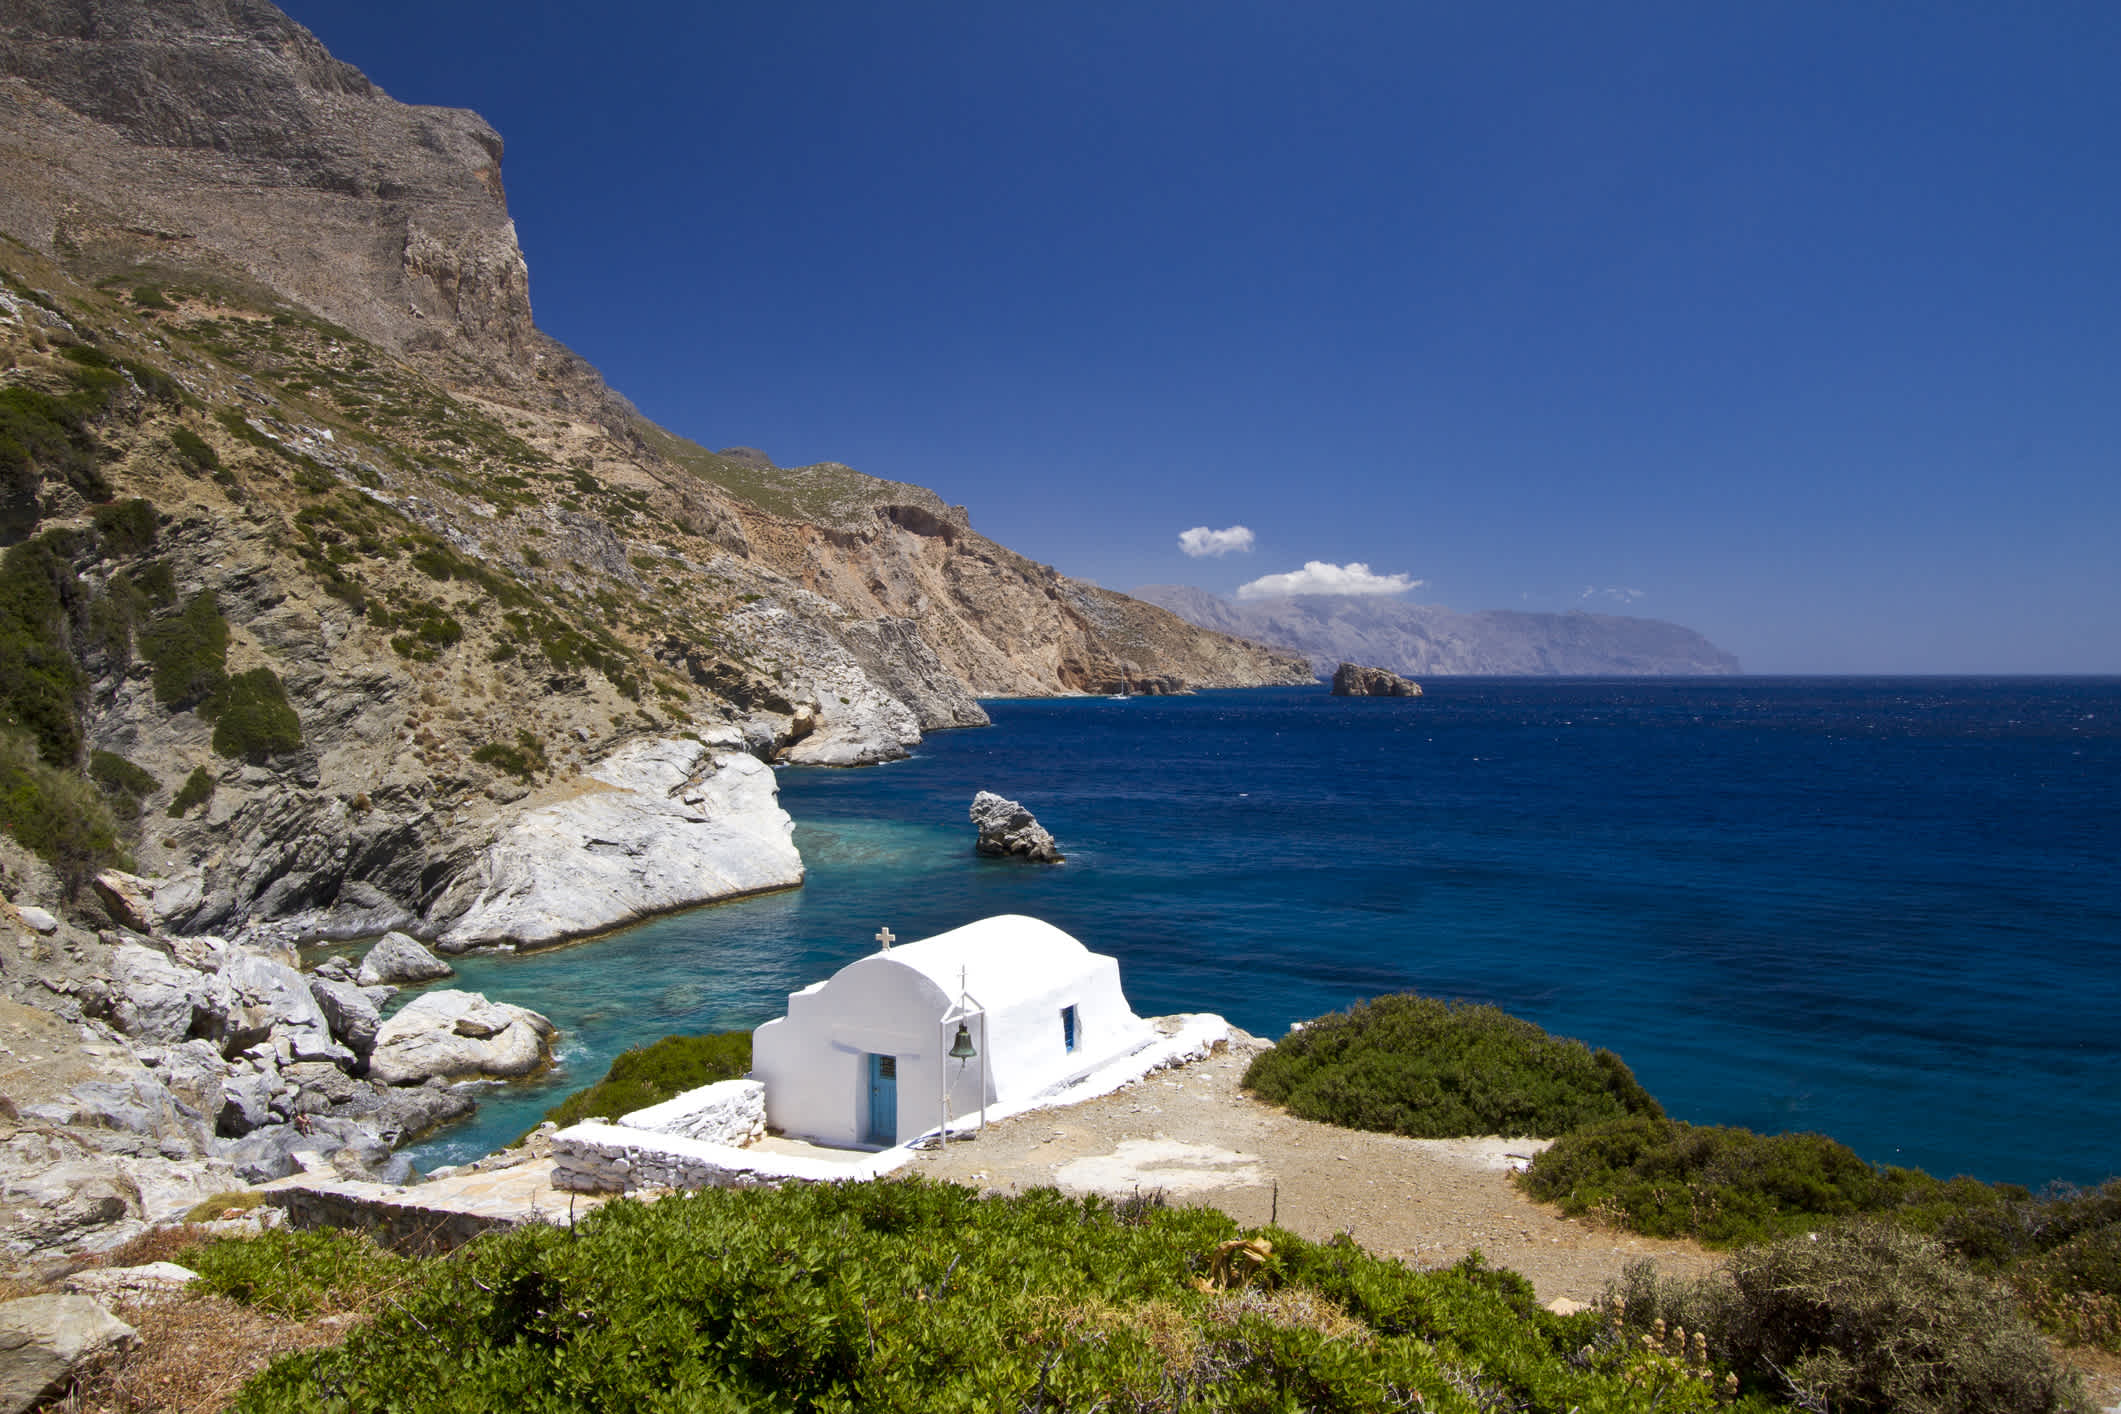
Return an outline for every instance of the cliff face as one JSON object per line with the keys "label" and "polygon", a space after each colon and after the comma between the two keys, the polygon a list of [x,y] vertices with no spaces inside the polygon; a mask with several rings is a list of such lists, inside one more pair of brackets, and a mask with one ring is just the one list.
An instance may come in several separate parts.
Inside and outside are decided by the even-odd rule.
{"label": "cliff face", "polygon": [[1344,660],[1377,665],[1402,674],[1535,676],[1726,675],[1741,672],[1738,660],[1690,629],[1658,620],[1586,613],[1463,612],[1376,596],[1315,595],[1233,602],[1198,589],[1181,586],[1144,586],[1133,591],[1137,598],[1160,605],[1195,624],[1302,653],[1322,673]]}
{"label": "cliff face", "polygon": [[[771,835],[785,819],[728,754],[852,765],[901,755],[928,729],[985,722],[975,696],[1303,681],[1302,660],[1196,628],[1156,608],[1071,580],[987,540],[931,492],[831,465],[785,470],[750,452],[711,453],[651,425],[531,321],[527,274],[503,197],[500,139],[473,113],[397,104],[270,5],[243,0],[0,0],[0,278],[0,625],[0,667],[33,666],[0,685],[0,720],[62,774],[98,764],[140,868],[169,881],[159,900],[173,928],[368,932],[391,926],[506,943],[497,882],[568,869],[562,831],[522,823],[573,819],[646,746],[683,756],[694,892],[666,888],[670,860],[615,870],[616,917],[801,877],[799,865],[766,878],[712,852]],[[755,828],[717,831],[712,815],[742,808]]]}
{"label": "cliff face", "polygon": [[500,137],[474,113],[396,103],[274,7],[251,0],[9,0],[0,7],[0,107],[10,139],[3,159],[6,229],[34,248],[88,272],[162,267],[252,282],[391,351],[433,355],[455,370],[534,388],[547,347],[532,325],[527,271],[503,197]]}

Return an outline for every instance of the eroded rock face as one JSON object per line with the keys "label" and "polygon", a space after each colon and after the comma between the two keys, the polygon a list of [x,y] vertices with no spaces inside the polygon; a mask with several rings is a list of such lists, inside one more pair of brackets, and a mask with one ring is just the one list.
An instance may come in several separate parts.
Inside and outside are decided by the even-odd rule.
{"label": "eroded rock face", "polygon": [[1420,685],[1382,668],[1366,667],[1343,661],[1332,677],[1331,694],[1337,696],[1420,697],[1423,693]]}
{"label": "eroded rock face", "polygon": [[1037,822],[1031,812],[1018,803],[991,792],[982,791],[977,794],[970,808],[970,816],[978,831],[976,850],[983,855],[1002,857],[1015,856],[1038,862],[1060,862],[1063,858],[1051,834]]}
{"label": "eroded rock face", "polygon": [[711,744],[682,738],[645,741],[623,747],[590,770],[591,778],[604,788],[521,814],[465,874],[464,891],[475,891],[438,942],[444,952],[502,943],[526,946],[549,944],[692,904],[799,884],[804,868],[792,841],[793,821],[779,805],[771,769],[740,749],[741,737],[726,729]]}
{"label": "eroded rock face", "polygon": [[537,1070],[549,1061],[553,1024],[540,1014],[462,991],[442,990],[418,996],[379,1028],[369,1063],[371,1078],[388,1085],[415,1085],[436,1077],[448,1080],[521,1077]]}

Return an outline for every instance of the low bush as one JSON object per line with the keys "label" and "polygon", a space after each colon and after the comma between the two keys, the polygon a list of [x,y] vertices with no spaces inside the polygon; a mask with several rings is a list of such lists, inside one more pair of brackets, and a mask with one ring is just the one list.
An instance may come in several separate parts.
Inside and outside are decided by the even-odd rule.
{"label": "low bush", "polygon": [[171,818],[181,818],[193,808],[211,799],[216,789],[216,780],[202,767],[195,767],[170,802],[167,812]]}
{"label": "low bush", "polygon": [[[965,1188],[913,1180],[673,1195],[651,1204],[614,1201],[565,1230],[535,1223],[479,1240],[446,1259],[423,1261],[389,1303],[336,1349],[288,1354],[251,1382],[232,1407],[247,1414],[300,1409],[801,1410],[931,1414],[939,1410],[1415,1410],[1572,1409],[1609,1414],[1646,1407],[1618,1362],[1576,1363],[1596,1318],[1560,1318],[1537,1308],[1523,1279],[1473,1263],[1426,1274],[1364,1253],[1352,1243],[1313,1244],[1277,1228],[1246,1236],[1214,1210],[1067,1198],[1050,1189],[984,1200]],[[274,1233],[243,1264],[253,1289],[264,1292],[290,1239]]]}
{"label": "low bush", "polygon": [[72,563],[73,542],[64,532],[48,532],[8,548],[0,560],[0,718],[28,732],[45,764],[70,768],[78,762],[82,741],[79,716],[87,682],[74,653],[76,621],[85,597]]}
{"label": "low bush", "polygon": [[161,783],[154,775],[119,754],[97,749],[91,753],[88,770],[89,778],[98,785],[123,817],[129,819],[138,815],[143,800],[161,789]]}
{"label": "low bush", "polygon": [[1661,1117],[1632,1116],[1567,1135],[1535,1158],[1521,1183],[1534,1197],[1556,1203],[1570,1216],[1591,1215],[1613,1224],[1656,1236],[1693,1236],[1714,1247],[1753,1242],[1817,1226],[1822,1219],[1880,1211],[1896,1202],[1906,1185],[1834,1141],[1817,1134],[1763,1135],[1737,1128],[1691,1125]]}
{"label": "low bush", "polygon": [[527,730],[519,730],[515,743],[491,742],[481,746],[473,752],[473,760],[502,770],[526,782],[532,780],[537,773],[549,769],[549,762],[537,737]]}
{"label": "low bush", "polygon": [[221,463],[216,450],[195,432],[181,425],[170,430],[169,440],[178,454],[194,471],[208,473],[219,470]]}
{"label": "low bush", "polygon": [[675,1035],[620,1053],[602,1080],[570,1095],[546,1112],[544,1119],[566,1126],[594,1116],[613,1118],[665,1101],[698,1087],[747,1075],[751,1067],[751,1032],[737,1031],[694,1036]]}
{"label": "low bush", "polygon": [[269,668],[259,667],[232,677],[206,710],[214,717],[213,750],[224,756],[257,762],[301,748],[303,739],[300,721],[278,676]]}
{"label": "low bush", "polygon": [[230,631],[211,589],[194,594],[179,613],[148,624],[139,635],[142,654],[153,667],[153,690],[158,703],[173,710],[197,707],[219,692],[226,682],[225,660]]}
{"label": "low bush", "polygon": [[1658,1282],[1645,1263],[1634,1267],[1604,1302],[1609,1317],[1634,1340],[1664,1341],[1681,1329],[1702,1334],[1709,1356],[1732,1367],[1744,1388],[1806,1410],[1895,1411],[1924,1414],[2056,1414],[2089,1408],[2077,1379],[2059,1366],[2046,1344],[1995,1281],[1975,1272],[1941,1245],[1889,1222],[1860,1220],[1743,1249],[1712,1275],[1694,1282]]}
{"label": "low bush", "polygon": [[327,1228],[308,1231],[278,1231],[256,1241],[215,1241],[190,1250],[185,1264],[197,1272],[201,1291],[227,1297],[290,1319],[305,1319],[328,1311],[361,1309],[379,1293],[408,1286],[417,1274],[417,1263],[380,1248],[364,1234]]}
{"label": "low bush", "polygon": [[1661,1116],[1661,1110],[1615,1054],[1551,1035],[1496,1008],[1403,994],[1383,997],[1313,1021],[1256,1058],[1245,1075],[1244,1086],[1304,1117],[1353,1128],[1430,1138],[1486,1134],[1549,1136],[1631,1114]]}
{"label": "low bush", "polygon": [[154,548],[157,532],[157,515],[153,505],[140,497],[95,508],[93,522],[104,552],[115,557],[131,557],[145,554]]}
{"label": "low bush", "polygon": [[159,286],[152,284],[144,284],[134,288],[131,294],[132,304],[143,310],[167,311],[174,310],[177,306],[169,300]]}
{"label": "low bush", "polygon": [[39,755],[32,739],[20,731],[0,729],[0,828],[51,864],[68,899],[75,897],[83,885],[100,870],[125,863],[116,821],[102,793],[79,775],[47,764]]}

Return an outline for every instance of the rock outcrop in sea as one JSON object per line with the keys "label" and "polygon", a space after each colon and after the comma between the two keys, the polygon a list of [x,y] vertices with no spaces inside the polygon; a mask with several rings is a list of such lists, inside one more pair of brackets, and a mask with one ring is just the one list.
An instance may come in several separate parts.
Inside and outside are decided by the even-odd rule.
{"label": "rock outcrop in sea", "polygon": [[976,850],[981,855],[1000,857],[1019,857],[1036,862],[1057,863],[1064,859],[1051,835],[1023,805],[992,792],[980,791],[970,806],[970,818],[977,829]]}
{"label": "rock outcrop in sea", "polygon": [[1346,696],[1418,697],[1424,695],[1420,684],[1381,668],[1367,667],[1343,661],[1336,669],[1331,680],[1331,696]]}

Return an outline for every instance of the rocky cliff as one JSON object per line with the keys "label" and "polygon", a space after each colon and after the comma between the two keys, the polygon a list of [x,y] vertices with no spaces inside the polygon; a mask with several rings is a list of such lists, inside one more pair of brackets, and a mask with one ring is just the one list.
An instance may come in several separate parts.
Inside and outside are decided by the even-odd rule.
{"label": "rocky cliff", "polygon": [[[0,656],[41,665],[0,707],[46,769],[118,778],[116,841],[157,877],[172,927],[354,935],[387,927],[503,945],[564,937],[569,909],[497,904],[510,879],[545,878],[586,858],[565,826],[642,749],[664,761],[710,742],[678,790],[716,823],[676,832],[678,851],[620,849],[591,872],[618,901],[574,932],[703,898],[799,881],[800,863],[753,867],[787,832],[770,787],[737,789],[733,751],[798,763],[855,765],[905,754],[927,729],[983,724],[978,695],[1222,686],[1306,678],[1304,664],[1058,574],[976,534],[963,507],[835,464],[786,470],[742,448],[715,454],[653,426],[532,323],[527,269],[503,198],[500,139],[476,114],[398,104],[272,6],[252,0],[0,0],[0,531],[14,592]],[[642,798],[636,821],[671,807]]]}
{"label": "rocky cliff", "polygon": [[1192,587],[1157,585],[1134,589],[1135,598],[1159,605],[1194,624],[1299,652],[1322,674],[1344,661],[1374,664],[1402,674],[1535,676],[1726,675],[1741,672],[1738,660],[1692,630],[1660,620],[1587,613],[1462,612],[1380,596],[1314,595],[1234,602]]}

